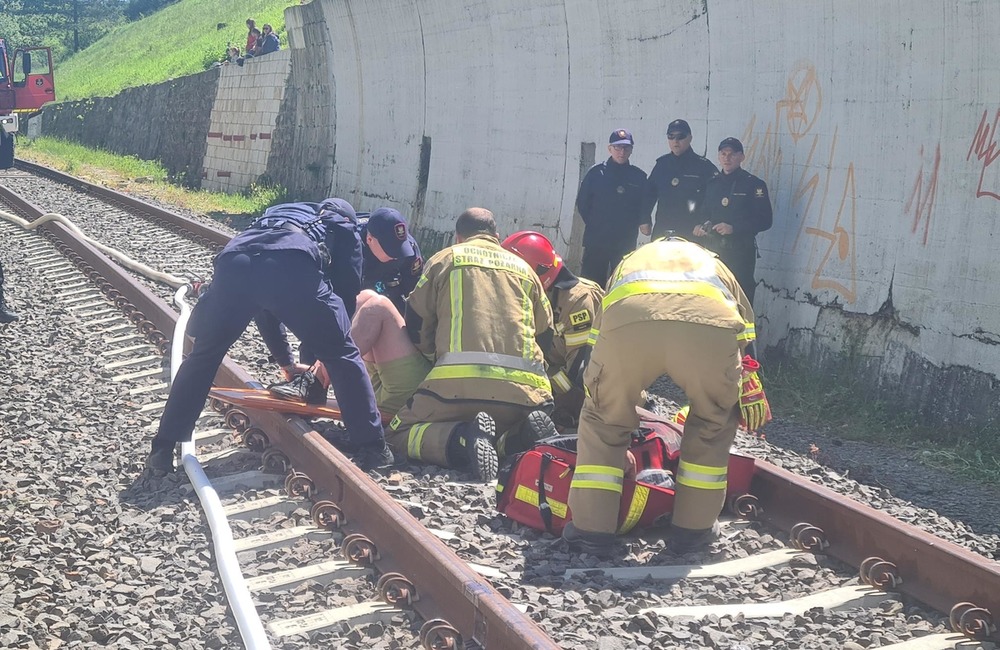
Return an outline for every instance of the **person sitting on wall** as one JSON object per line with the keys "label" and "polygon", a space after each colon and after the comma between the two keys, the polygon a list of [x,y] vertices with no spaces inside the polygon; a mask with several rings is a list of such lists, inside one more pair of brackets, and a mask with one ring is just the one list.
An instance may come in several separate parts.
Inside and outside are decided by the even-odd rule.
{"label": "person sitting on wall", "polygon": [[274,33],[270,24],[264,24],[262,35],[261,55],[272,53],[280,50],[280,42],[278,36]]}
{"label": "person sitting on wall", "polygon": [[245,50],[248,54],[252,52],[260,34],[260,30],[256,29],[255,19],[248,18],[246,21],[246,25],[248,29],[248,32]]}

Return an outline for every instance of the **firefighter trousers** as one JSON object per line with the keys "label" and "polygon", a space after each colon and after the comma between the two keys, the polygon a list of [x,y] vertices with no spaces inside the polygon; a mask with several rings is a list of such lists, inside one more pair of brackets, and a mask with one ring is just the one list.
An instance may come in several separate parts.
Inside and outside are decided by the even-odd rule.
{"label": "firefighter trousers", "polygon": [[517,405],[486,400],[467,399],[446,401],[422,386],[396,416],[386,430],[386,440],[395,455],[446,467],[450,466],[447,457],[448,442],[457,425],[472,421],[479,412],[487,412],[496,423],[498,433],[505,431],[525,418],[537,405]]}
{"label": "firefighter trousers", "polygon": [[599,334],[584,379],[588,392],[580,418],[577,467],[569,497],[573,522],[581,531],[609,533],[617,532],[625,461],[631,433],[640,424],[635,408],[642,391],[665,372],[685,392],[691,405],[682,440],[672,525],[697,530],[711,528],[724,503],[729,451],[735,437],[739,418],[740,351],[733,330],[679,321],[637,321]]}

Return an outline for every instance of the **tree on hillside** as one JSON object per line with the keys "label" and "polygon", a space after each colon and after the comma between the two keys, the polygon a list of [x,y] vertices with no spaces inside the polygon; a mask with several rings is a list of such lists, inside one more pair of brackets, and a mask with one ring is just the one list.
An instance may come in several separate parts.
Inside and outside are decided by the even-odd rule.
{"label": "tree on hillside", "polygon": [[124,14],[129,21],[134,21],[150,15],[163,8],[178,1],[179,0],[128,0],[124,9]]}
{"label": "tree on hillside", "polygon": [[53,47],[57,58],[62,58],[65,54],[78,52],[100,38],[115,26],[124,22],[125,0],[33,0],[22,2],[20,8],[11,13],[19,21],[21,33],[35,44],[45,44]]}
{"label": "tree on hillside", "polygon": [[21,0],[0,0],[0,38],[4,38],[8,45],[15,46],[24,43],[24,37],[21,31],[19,22],[14,14],[22,9],[22,5]]}

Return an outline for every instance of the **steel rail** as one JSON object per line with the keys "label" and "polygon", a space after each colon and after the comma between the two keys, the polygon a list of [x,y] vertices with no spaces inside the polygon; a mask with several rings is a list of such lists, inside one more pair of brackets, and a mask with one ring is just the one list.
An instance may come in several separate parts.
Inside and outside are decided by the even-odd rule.
{"label": "steel rail", "polygon": [[[531,619],[516,608],[364,473],[332,446],[302,418],[260,411],[254,413],[256,426],[267,432],[273,444],[291,458],[295,466],[304,470],[345,513],[348,523],[340,528],[345,532],[363,532],[378,547],[380,558],[376,564],[380,571],[402,573],[419,591],[413,607],[426,620],[444,618],[466,638],[487,649],[533,648],[554,650],[559,647]],[[161,332],[171,332],[178,316],[164,301],[140,284],[126,271],[89,244],[78,240],[74,233],[57,221],[39,227],[60,243],[70,248],[135,306]],[[217,385],[245,387],[256,380],[227,356],[214,379]],[[31,220],[38,219],[44,212],[14,194],[7,187],[0,186],[0,199],[7,200]]]}
{"label": "steel rail", "polygon": [[894,588],[942,612],[949,612],[956,603],[970,602],[995,614],[1000,613],[1000,564],[835,492],[808,479],[758,459],[751,489],[763,506],[765,519],[786,530],[799,522],[806,521],[823,530],[830,545],[826,552],[853,566],[859,566],[867,557],[879,557],[896,565],[902,583]]}

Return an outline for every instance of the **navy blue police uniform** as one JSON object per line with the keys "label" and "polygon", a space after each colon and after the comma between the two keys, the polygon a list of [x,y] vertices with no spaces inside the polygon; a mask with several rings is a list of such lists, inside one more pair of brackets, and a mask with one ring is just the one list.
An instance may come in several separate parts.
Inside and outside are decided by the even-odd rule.
{"label": "navy blue police uniform", "polygon": [[412,254],[384,262],[378,259],[367,244],[368,225],[370,216],[359,216],[359,231],[361,240],[364,244],[363,254],[364,258],[363,266],[362,289],[370,289],[389,298],[402,315],[405,310],[405,299],[415,287],[423,271],[424,262],[416,240],[404,225],[402,231],[406,252],[412,251]]}
{"label": "navy blue police uniform", "polygon": [[354,302],[361,283],[362,255],[355,213],[349,203],[341,199],[328,199],[321,203],[295,203],[272,206],[245,231],[235,236],[217,256],[211,289],[198,301],[193,315],[199,324],[194,346],[176,374],[154,442],[149,464],[158,452],[162,464],[164,450],[190,438],[220,363],[253,318],[257,318],[262,337],[280,365],[289,365],[292,361],[281,323],[288,327],[326,365],[352,444],[364,452],[385,450],[383,431],[370,380],[357,348],[350,335],[350,317],[344,296]]}
{"label": "navy blue police uniform", "polygon": [[[610,157],[605,161],[594,165],[583,178],[577,197],[577,207],[585,225],[583,241],[584,252],[581,267],[581,275],[595,282],[603,287],[611,270],[615,268],[624,256],[634,248],[642,218],[641,214],[647,177],[643,170],[628,163],[618,164]],[[626,131],[619,132],[627,134],[627,139],[631,142],[631,135]],[[619,131],[612,134],[613,141]]]}
{"label": "navy blue police uniform", "polygon": [[652,227],[652,239],[666,235],[668,231],[673,231],[679,236],[690,239],[694,227],[699,224],[697,210],[703,199],[707,182],[719,171],[714,164],[704,157],[697,154],[690,147],[679,156],[670,152],[658,158],[649,176],[644,207],[645,224],[650,224],[654,205],[656,206],[655,222]]}
{"label": "navy blue police uniform", "polygon": [[698,243],[718,254],[720,259],[733,273],[752,305],[756,284],[754,276],[757,256],[756,235],[772,227],[773,213],[766,182],[740,167],[729,174],[719,172],[709,180],[698,216],[700,222],[709,222],[713,225],[726,222],[733,227],[732,235],[720,235],[712,231],[707,236],[693,239]]}

